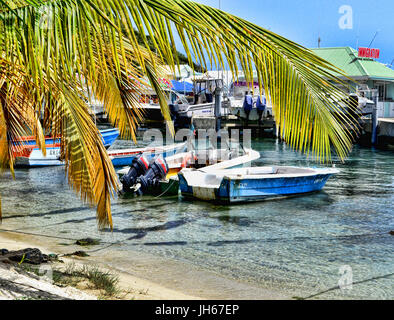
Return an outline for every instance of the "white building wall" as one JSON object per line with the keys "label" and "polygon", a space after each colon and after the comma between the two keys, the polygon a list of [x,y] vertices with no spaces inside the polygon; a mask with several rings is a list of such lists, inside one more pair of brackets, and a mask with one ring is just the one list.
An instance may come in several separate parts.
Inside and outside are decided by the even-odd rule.
{"label": "white building wall", "polygon": [[394,102],[378,102],[378,118],[394,118]]}
{"label": "white building wall", "polygon": [[389,116],[390,118],[394,118],[394,102],[390,102],[392,103],[389,103]]}

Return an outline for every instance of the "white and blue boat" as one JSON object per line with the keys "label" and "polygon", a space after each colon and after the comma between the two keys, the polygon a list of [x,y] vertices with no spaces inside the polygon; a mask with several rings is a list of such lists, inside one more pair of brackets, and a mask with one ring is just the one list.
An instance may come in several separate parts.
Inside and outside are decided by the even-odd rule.
{"label": "white and blue boat", "polygon": [[[46,150],[46,155],[45,157],[37,145],[34,137],[25,137],[21,139],[22,147],[19,149],[14,151],[15,161],[15,165],[18,167],[35,167],[58,166],[64,165],[64,161],[60,160],[61,146],[61,138],[47,137],[45,138]],[[100,130],[105,148],[109,148],[115,141],[119,135],[119,130],[115,128],[113,129]]]}
{"label": "white and blue boat", "polygon": [[180,188],[181,192],[184,197],[208,201],[215,201],[229,204],[236,203],[268,200],[306,194],[319,191],[323,188],[329,178],[333,175],[338,173],[338,170],[331,168],[305,168],[286,166],[269,166],[265,167],[254,167],[234,169],[209,170],[199,169],[201,170],[185,169],[178,173]]}
{"label": "white and blue boat", "polygon": [[104,146],[104,147],[108,149],[116,140],[119,136],[120,133],[118,129],[114,128],[110,129],[102,130],[100,130],[100,134],[101,133]]}
{"label": "white and blue boat", "polygon": [[[183,169],[200,167],[206,170],[220,170],[245,166],[250,165],[252,161],[256,160],[260,157],[260,153],[252,149],[244,148],[239,155],[240,150],[234,149],[198,149],[176,154],[172,156],[163,158],[168,168],[168,172],[166,177],[160,180],[158,186],[149,190],[150,194],[156,195],[156,193],[163,195],[170,196],[178,195],[179,191],[179,186],[178,173]],[[117,172],[120,178],[129,172],[130,167],[125,167]]]}
{"label": "white and blue boat", "polygon": [[169,145],[140,148],[127,149],[111,150],[108,151],[108,154],[112,162],[115,167],[126,166],[130,166],[135,158],[143,153],[148,161],[160,155],[164,158],[172,156],[176,154],[182,153],[186,151],[187,147],[187,142],[183,142],[185,143],[180,143]]}

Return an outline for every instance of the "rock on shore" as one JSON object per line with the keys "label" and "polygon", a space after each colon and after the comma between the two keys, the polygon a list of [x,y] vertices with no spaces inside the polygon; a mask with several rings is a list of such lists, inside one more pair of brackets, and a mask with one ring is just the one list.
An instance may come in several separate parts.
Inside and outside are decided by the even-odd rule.
{"label": "rock on shore", "polygon": [[0,262],[7,263],[13,262],[20,263],[27,263],[37,265],[50,261],[48,255],[43,254],[39,249],[35,248],[28,248],[20,250],[14,251],[9,251],[6,249],[0,249]]}

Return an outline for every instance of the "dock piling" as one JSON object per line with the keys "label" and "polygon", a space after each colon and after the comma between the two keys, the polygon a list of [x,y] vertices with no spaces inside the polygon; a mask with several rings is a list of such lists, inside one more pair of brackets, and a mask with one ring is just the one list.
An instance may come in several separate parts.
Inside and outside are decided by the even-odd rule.
{"label": "dock piling", "polygon": [[377,136],[378,118],[378,92],[376,91],[373,92],[373,97],[374,105],[372,111],[372,130],[371,143],[372,145],[376,145],[377,141]]}
{"label": "dock piling", "polygon": [[221,114],[222,96],[222,88],[218,87],[216,87],[215,92],[215,103],[214,114],[216,121],[216,131],[218,135],[218,137],[220,137],[221,123]]}

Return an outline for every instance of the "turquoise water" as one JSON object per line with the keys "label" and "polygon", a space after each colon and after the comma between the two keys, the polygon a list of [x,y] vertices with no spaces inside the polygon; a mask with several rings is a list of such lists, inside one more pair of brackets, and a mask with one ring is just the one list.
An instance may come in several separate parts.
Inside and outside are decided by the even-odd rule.
{"label": "turquoise water", "polygon": [[[47,168],[16,171],[16,180],[11,180],[9,174],[3,175],[0,179],[4,218],[3,227],[21,231],[75,239],[85,237],[99,237],[108,242],[122,241],[121,251],[135,250],[187,262],[226,276],[270,288],[279,289],[293,296],[307,297],[338,285],[340,268],[345,265],[350,266],[354,283],[352,290],[332,290],[316,297],[324,299],[394,299],[394,237],[388,233],[394,229],[394,153],[390,151],[380,151],[367,148],[355,147],[346,164],[335,162],[336,167],[342,171],[335,178],[331,178],[321,193],[296,198],[227,207],[201,202],[184,201],[174,198],[157,198],[149,197],[113,200],[114,232],[98,232],[95,217],[95,211],[84,206],[76,195],[70,190],[62,168]],[[316,166],[304,156],[290,150],[283,144],[273,139],[253,140],[253,147],[261,152],[261,159],[253,165],[283,165]],[[127,146],[131,142],[119,141],[114,148]]]}

